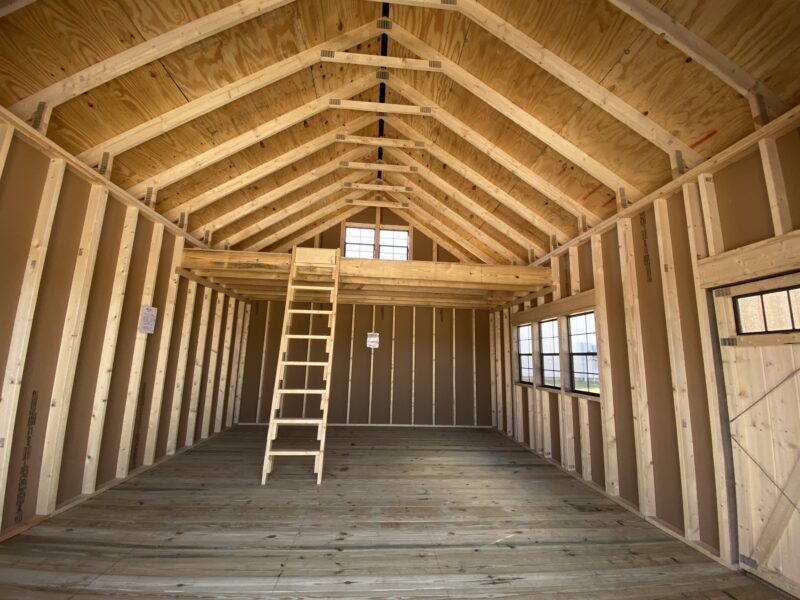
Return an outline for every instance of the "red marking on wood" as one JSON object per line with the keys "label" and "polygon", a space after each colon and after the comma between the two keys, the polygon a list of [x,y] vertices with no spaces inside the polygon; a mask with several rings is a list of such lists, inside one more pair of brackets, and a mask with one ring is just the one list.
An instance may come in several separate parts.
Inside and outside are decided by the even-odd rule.
{"label": "red marking on wood", "polygon": [[604,186],[601,184],[599,184],[596,186],[591,190],[585,194],[580,198],[580,201],[583,201],[587,199],[596,192]]}
{"label": "red marking on wood", "polygon": [[690,144],[690,147],[694,149],[695,148],[715,135],[716,135],[717,131],[718,130],[712,130],[704,136],[702,137],[698,140],[693,143]]}
{"label": "red marking on wood", "polygon": [[601,205],[601,208],[604,208],[616,200],[616,196],[614,196]]}
{"label": "red marking on wood", "polygon": [[568,168],[566,164],[562,164],[562,166],[558,173],[557,172],[557,176],[560,176],[564,174]]}

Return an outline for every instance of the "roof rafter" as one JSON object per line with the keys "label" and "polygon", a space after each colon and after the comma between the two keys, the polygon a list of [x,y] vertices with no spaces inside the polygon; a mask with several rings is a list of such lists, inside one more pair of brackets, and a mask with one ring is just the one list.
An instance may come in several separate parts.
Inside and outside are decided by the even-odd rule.
{"label": "roof rafter", "polygon": [[[249,238],[268,228],[273,224],[306,208],[318,200],[329,197],[341,191],[341,181],[356,181],[363,175],[359,174],[351,174],[324,187],[293,203],[285,208],[233,233],[216,244],[215,249],[227,244],[232,246]],[[345,198],[360,198],[365,195],[359,193],[355,193]]]}
{"label": "roof rafter", "polygon": [[526,131],[546,144],[554,150],[612,189],[624,189],[627,197],[633,201],[643,196],[642,192],[632,184],[574,144],[563,137],[481,80],[450,60],[418,38],[395,23],[391,23],[385,32],[389,37],[416,54],[430,60],[437,60],[442,62],[444,74],[471,93],[515,122]]}
{"label": "roof rafter", "polygon": [[112,156],[118,155],[191,121],[299,72],[320,62],[320,54],[324,48],[346,49],[364,42],[377,35],[378,31],[374,23],[368,23],[328,41],[301,52],[237,80],[114,136],[81,153],[76,157],[93,166],[100,162],[103,153],[107,152]]}
{"label": "roof rafter", "polygon": [[756,96],[760,96],[771,110],[778,116],[791,108],[763,83],[710,44],[676,21],[671,17],[646,0],[607,0],[613,5],[658,35],[664,38],[685,54],[704,67],[751,102],[751,107],[756,101]]}
{"label": "roof rafter", "polygon": [[[430,238],[435,239],[438,231],[440,237],[451,241],[452,244],[468,253],[465,262],[481,261],[486,264],[498,264],[497,261],[460,235],[437,217],[425,209],[421,203],[416,202],[410,204],[404,215],[408,212],[408,220],[418,229]],[[449,247],[448,250],[457,256]],[[395,197],[391,193],[389,197]],[[470,254],[476,258],[471,258]]]}
{"label": "roof rafter", "polygon": [[315,182],[320,178],[330,174],[339,169],[340,160],[358,159],[374,150],[369,147],[356,147],[340,157],[335,158],[261,195],[246,202],[214,219],[194,231],[201,235],[203,231],[216,231],[254,212],[267,206],[290,193]]}
{"label": "roof rafter", "polygon": [[414,215],[418,214],[408,210],[400,217],[406,220],[409,224],[443,247],[460,261],[466,263],[472,263],[476,261],[470,257],[469,252],[449,237],[441,230],[429,227]]}
{"label": "roof rafter", "polygon": [[425,141],[425,147],[427,152],[445,164],[455,172],[480,188],[485,192],[498,200],[510,209],[529,221],[548,235],[556,235],[559,242],[566,241],[570,233],[554,225],[522,202],[453,156],[436,144],[422,137],[415,129],[398,118],[389,118],[385,121],[399,132],[410,137],[419,137]]}
{"label": "roof rafter", "polygon": [[376,122],[378,118],[371,115],[365,115],[320,136],[283,154],[257,166],[210,189],[163,213],[168,218],[176,220],[182,212],[190,214],[207,206],[228,195],[233,193],[318,151],[337,142],[337,137],[343,132],[357,131]]}
{"label": "roof rafter", "polygon": [[331,93],[322,96],[239,135],[217,145],[204,152],[200,153],[136,184],[127,190],[133,197],[143,197],[149,187],[159,189],[176,182],[267,138],[327,109],[329,100],[336,96],[354,96],[378,84],[374,74],[369,74],[361,77]]}
{"label": "roof rafter", "polygon": [[301,244],[312,237],[323,232],[338,223],[363,210],[361,207],[351,207],[324,220],[317,224],[309,230],[290,237],[272,250],[274,252],[283,252],[287,251],[294,246]]}
{"label": "roof rafter", "polygon": [[556,186],[504,151],[470,127],[448,112],[432,103],[426,96],[402,80],[396,77],[391,77],[386,83],[388,87],[412,101],[426,103],[437,110],[433,115],[436,120],[457,135],[510,171],[529,185],[563,208],[577,217],[584,216],[590,224],[596,224],[601,221],[596,215]]}
{"label": "roof rafter", "polygon": [[[516,263],[521,259],[498,240],[451,208],[421,187],[415,186],[415,196],[435,208],[428,212],[437,212],[445,216],[465,231],[470,232],[473,236],[506,260]],[[462,194],[451,196],[448,192],[437,187],[441,191],[446,194],[457,204],[468,211],[472,212],[485,221],[487,216],[491,219],[491,214],[473,200]],[[404,185],[411,185],[410,181],[403,175],[391,174],[392,180]],[[488,262],[496,262],[483,252],[479,257]],[[509,228],[504,224],[500,225],[504,228]]]}
{"label": "roof rafter", "polygon": [[[661,149],[669,154],[677,150],[681,152],[686,163],[693,166],[705,160],[701,154],[594,80],[495,13],[474,0],[459,0],[457,4],[436,4],[434,8],[449,8],[461,13],[557,79]],[[430,7],[435,3],[412,0],[389,0],[390,3],[421,7]]]}
{"label": "roof rafter", "polygon": [[544,254],[544,247],[538,242],[533,240],[498,216],[483,207],[476,201],[462,192],[456,187],[420,163],[403,151],[398,149],[390,149],[385,152],[400,162],[409,166],[416,166],[418,174],[432,185],[473,212],[497,230],[527,250],[533,248]]}
{"label": "roof rafter", "polygon": [[94,64],[19,101],[9,108],[12,112],[24,119],[29,118],[35,111],[39,103],[43,102],[52,108],[133,70],[225,30],[291,3],[295,0],[241,0],[236,3],[138,44],[109,58]]}

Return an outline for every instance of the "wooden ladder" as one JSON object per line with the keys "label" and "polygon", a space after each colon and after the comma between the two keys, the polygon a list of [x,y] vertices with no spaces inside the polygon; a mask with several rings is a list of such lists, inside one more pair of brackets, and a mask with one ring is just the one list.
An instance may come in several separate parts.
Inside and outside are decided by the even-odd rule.
{"label": "wooden ladder", "polygon": [[[317,476],[317,484],[321,484],[323,468],[330,387],[330,381],[337,308],[340,256],[340,250],[296,247],[292,254],[283,323],[262,475],[262,485],[266,483],[276,456],[315,456],[314,472]],[[274,444],[281,426],[298,426],[312,425],[317,427],[318,449],[273,449]],[[321,417],[313,418],[282,418],[284,400],[290,395],[316,396],[320,398]],[[323,368],[324,387],[312,389],[307,386],[301,388],[285,388],[287,368],[305,368],[307,383],[309,370],[313,368]],[[310,347],[313,342],[324,341],[327,359],[323,361],[301,360],[289,360],[289,346],[295,340],[306,340]],[[313,329],[309,326],[309,334],[292,333],[292,319],[297,314],[308,315],[312,325],[315,315],[326,315],[328,319],[328,334],[312,334]],[[297,303],[310,303],[310,308],[296,308]],[[330,308],[314,308],[329,304]]]}

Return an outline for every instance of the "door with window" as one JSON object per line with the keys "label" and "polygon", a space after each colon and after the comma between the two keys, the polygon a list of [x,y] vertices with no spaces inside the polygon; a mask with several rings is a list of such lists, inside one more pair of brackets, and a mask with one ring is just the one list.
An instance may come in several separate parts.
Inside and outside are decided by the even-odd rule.
{"label": "door with window", "polygon": [[740,562],[745,569],[800,596],[800,286],[800,273],[714,290],[714,303],[720,341],[730,425],[736,487]]}

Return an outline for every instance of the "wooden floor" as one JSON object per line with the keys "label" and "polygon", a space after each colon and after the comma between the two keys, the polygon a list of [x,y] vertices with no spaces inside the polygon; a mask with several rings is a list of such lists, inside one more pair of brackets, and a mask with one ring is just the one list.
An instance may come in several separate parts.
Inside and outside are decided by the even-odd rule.
{"label": "wooden floor", "polygon": [[282,457],[267,487],[259,486],[265,429],[241,426],[0,544],[0,599],[128,597],[233,598],[695,598],[754,599],[782,597],[752,580],[731,572],[669,536],[495,432],[476,430],[330,427],[324,485],[315,486],[308,460]]}

